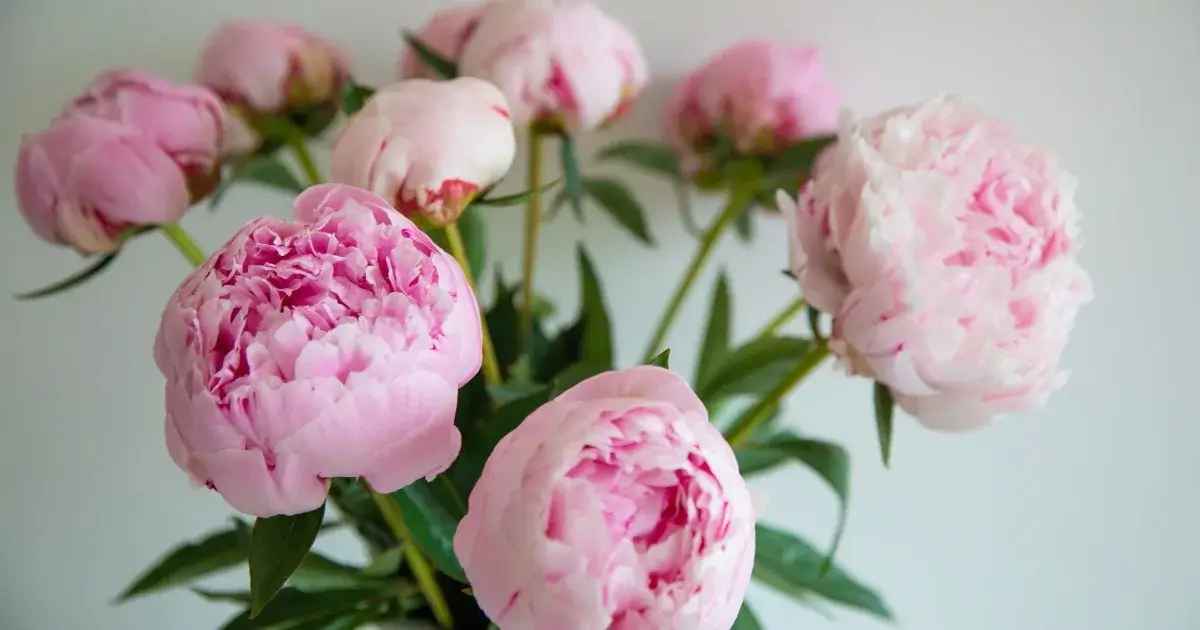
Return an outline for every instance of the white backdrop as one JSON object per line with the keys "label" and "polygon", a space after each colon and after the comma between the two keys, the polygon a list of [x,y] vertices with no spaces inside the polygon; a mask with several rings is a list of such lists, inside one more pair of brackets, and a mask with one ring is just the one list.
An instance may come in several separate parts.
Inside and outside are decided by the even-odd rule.
{"label": "white backdrop", "polygon": [[[1200,623],[1200,418],[1195,401],[1200,283],[1196,278],[1200,159],[1200,4],[1193,0],[1012,0],[999,1],[890,0],[610,0],[604,4],[642,40],[656,80],[630,121],[585,148],[625,133],[653,134],[669,86],[704,57],[739,38],[758,36],[821,44],[844,102],[861,114],[954,90],[1012,119],[1027,135],[1056,148],[1082,181],[1079,200],[1088,242],[1082,258],[1094,277],[1098,299],[1083,311],[1066,359],[1074,377],[1046,410],[969,436],[935,436],[905,417],[898,424],[892,471],[878,464],[867,385],[825,370],[794,398],[791,423],[846,444],[856,457],[850,523],[839,561],[887,596],[904,628],[915,630],[1194,630]],[[163,241],[143,238],[104,278],[57,299],[24,304],[0,297],[0,404],[0,628],[7,630],[203,630],[217,627],[232,611],[180,592],[110,608],[109,599],[166,547],[220,523],[229,511],[215,494],[191,488],[166,456],[161,429],[161,383],[149,353],[160,307],[188,267]],[[11,173],[19,132],[39,128],[96,72],[112,66],[139,66],[182,81],[202,40],[222,18],[254,16],[293,19],[344,44],[366,83],[390,80],[402,26],[414,26],[441,4],[435,0],[207,0],[183,3],[160,0],[4,0],[0,3],[1,171]],[[582,227],[565,212],[547,231],[539,283],[571,313],[576,305],[573,244],[583,237],[599,262],[621,340],[619,360],[635,361],[668,290],[694,246],[679,225],[667,186],[630,174],[649,206],[661,249],[644,250],[594,211]],[[759,240],[752,248],[726,241],[717,256],[736,280],[736,329],[746,336],[795,294],[781,274],[785,246],[772,219],[758,218]],[[0,290],[6,294],[42,285],[79,267],[74,255],[36,242],[18,217],[7,174],[0,183]],[[765,519],[793,526],[824,545],[834,521],[835,503],[820,484],[799,470],[755,482],[769,497]],[[242,189],[215,214],[198,210],[184,222],[210,248],[254,215],[287,213],[285,199],[263,191]],[[885,627],[870,619],[839,611],[834,622],[757,588],[750,596],[771,630]],[[674,367],[690,370],[711,272],[671,338]],[[491,213],[491,249],[507,270],[518,269],[519,210]],[[329,540],[334,553],[355,554],[352,539]],[[707,199],[701,207],[710,217],[718,200]]]}

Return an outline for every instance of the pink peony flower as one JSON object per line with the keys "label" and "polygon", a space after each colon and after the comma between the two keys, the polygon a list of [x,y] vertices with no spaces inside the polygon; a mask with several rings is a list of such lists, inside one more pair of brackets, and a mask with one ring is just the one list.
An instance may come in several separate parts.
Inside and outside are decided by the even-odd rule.
{"label": "pink peony flower", "polygon": [[180,167],[155,139],[127,124],[85,116],[75,116],[57,120],[48,131],[22,136],[15,172],[15,190],[21,214],[40,238],[53,243],[69,245],[84,254],[116,251],[120,246],[123,232],[132,226],[161,224],[178,220],[189,208],[188,183]]}
{"label": "pink peony flower", "polygon": [[797,205],[781,195],[795,221],[791,240],[792,266],[811,305],[835,316],[831,348],[851,370],[889,385],[899,405],[931,428],[956,431],[980,427],[1001,413],[1035,410],[1067,379],[1057,368],[1079,307],[1093,297],[1090,280],[1075,258],[1079,245],[1078,212],[1073,199],[1076,183],[1047,153],[1020,140],[1007,124],[953,97],[941,97],[925,104],[893,110],[855,124],[843,123],[837,143],[827,152]]}
{"label": "pink peony flower", "polygon": [[496,447],[469,499],[469,510],[456,532],[454,546],[480,607],[499,627],[508,629],[727,630],[733,625],[746,591],[754,559],[755,529],[751,497],[729,446],[710,423],[704,405],[681,378],[662,368],[645,366],[602,374],[584,381],[533,413]]}
{"label": "pink peony flower", "polygon": [[[478,23],[479,5],[470,4],[453,6],[436,12],[429,19],[414,35],[423,43],[435,52],[450,61],[457,62],[468,40],[472,35]],[[420,78],[437,79],[441,78],[433,69],[428,67],[410,46],[405,45],[401,55],[398,75],[400,79]]]}
{"label": "pink peony flower", "polygon": [[491,0],[480,9],[478,26],[461,54],[460,74],[481,77],[498,85],[510,104],[514,122],[519,125],[532,124],[577,134],[587,132],[615,119],[627,111],[648,80],[646,63],[639,45],[627,28],[611,18],[589,0]]}
{"label": "pink peony flower", "polygon": [[793,46],[764,41],[752,40],[736,44],[720,52],[684,79],[674,92],[667,109],[668,142],[680,157],[685,170],[693,173],[704,166],[704,152],[712,147],[720,136],[728,138],[739,152],[750,155],[771,155],[789,144],[811,136],[832,133],[837,127],[838,97],[827,76],[819,49],[813,46]]}
{"label": "pink peony flower", "polygon": [[414,79],[400,82],[379,91],[352,117],[334,143],[332,172],[334,181],[365,188],[389,200],[405,215],[421,214],[438,226],[454,221],[478,192],[498,182],[510,168],[516,151],[514,132],[504,97],[495,86],[475,78],[464,77],[448,81]]}
{"label": "pink peony flower", "polygon": [[295,222],[268,217],[252,220],[185,280],[165,308],[155,344],[155,361],[166,379],[166,439],[171,458],[196,481],[216,490],[236,509],[258,516],[301,513],[317,508],[325,500],[328,477],[363,477],[383,493],[445,470],[460,451],[460,435],[454,424],[457,390],[478,371],[481,361],[481,326],[476,300],[456,262],[382,199],[360,189],[328,183],[308,189],[294,201]]}

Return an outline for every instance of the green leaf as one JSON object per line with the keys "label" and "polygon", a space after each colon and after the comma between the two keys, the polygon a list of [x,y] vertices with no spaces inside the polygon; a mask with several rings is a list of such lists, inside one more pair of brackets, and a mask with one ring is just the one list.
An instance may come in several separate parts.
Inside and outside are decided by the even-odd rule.
{"label": "green leaf", "polygon": [[648,229],[643,208],[628,188],[623,184],[613,178],[586,178],[582,181],[583,193],[594,200],[624,228],[634,236],[648,245],[654,246],[655,242]]}
{"label": "green leaf", "polygon": [[735,221],[735,230],[739,239],[745,243],[749,243],[753,241],[754,235],[754,226],[753,221],[754,219],[753,204],[748,204],[738,216]]}
{"label": "green leaf", "polygon": [[109,267],[116,258],[120,250],[104,255],[84,269],[64,279],[42,288],[13,296],[19,300],[31,300],[50,296],[73,288],[93,278]]}
{"label": "green leaf", "polygon": [[743,603],[738,616],[731,630],[762,630],[763,627],[747,603]]}
{"label": "green leaf", "polygon": [[763,395],[773,387],[810,352],[818,347],[809,339],[785,336],[769,336],[757,338],[739,347],[726,356],[701,384],[698,391],[702,400],[707,401],[734,394]]}
{"label": "green leaf", "polygon": [[367,607],[381,603],[388,597],[388,593],[379,589],[347,589],[307,593],[292,588],[283,588],[267,607],[255,615],[249,610],[244,611],[226,623],[220,630],[293,630],[303,623],[322,621],[331,621],[347,614],[362,611]]}
{"label": "green leaf", "polygon": [[310,512],[294,515],[283,515],[257,519],[253,528],[249,553],[249,567],[252,598],[252,617],[260,613],[304,560],[317,536],[324,517],[325,503]]}
{"label": "green leaf", "polygon": [[209,209],[216,209],[232,186],[237,183],[251,183],[293,194],[294,195],[304,191],[306,187],[276,155],[267,154],[251,157],[233,162],[224,179],[210,197]]}
{"label": "green leaf", "polygon": [[479,208],[469,205],[456,221],[459,228],[470,264],[470,273],[477,284],[485,275],[487,264],[487,226]]}
{"label": "green leaf", "polygon": [[806,305],[805,308],[806,317],[809,325],[810,333],[815,340],[823,342],[825,339],[820,330],[820,318],[821,312],[810,305]]}
{"label": "green leaf", "polygon": [[114,602],[119,603],[141,596],[186,584],[238,565],[247,560],[247,551],[235,529],[226,529],[210,533],[201,539],[179,545],[160,558],[156,563],[122,591]]}
{"label": "green leaf", "polygon": [[673,179],[682,178],[677,156],[666,144],[635,140],[623,140],[614,143],[604,148],[597,155],[597,161],[620,161],[652,173]]}
{"label": "green leaf", "polygon": [[578,363],[569,367],[557,375],[554,380],[552,398],[565,391],[573,387],[579,383],[591,377],[606,371],[606,367],[593,363],[583,362],[585,363]]}
{"label": "green leaf", "polygon": [[727,274],[722,270],[718,275],[713,292],[703,342],[698,361],[694,383],[701,383],[710,375],[718,363],[726,357],[730,350],[730,339],[731,317],[729,284]]}
{"label": "green leaf", "polygon": [[756,545],[753,575],[755,579],[788,596],[800,600],[812,595],[889,620],[893,619],[892,613],[884,601],[875,592],[858,582],[850,575],[835,565],[822,576],[821,569],[824,558],[813,546],[792,534],[759,523],[756,527]]}
{"label": "green leaf", "polygon": [[472,205],[488,206],[495,207],[506,207],[519,205],[523,204],[532,198],[542,195],[559,185],[562,180],[556,179],[537,188],[508,195],[489,197],[483,197],[472,202]]}
{"label": "green leaf", "polygon": [[458,69],[456,64],[432,49],[416,36],[410,32],[405,32],[403,36],[404,40],[414,51],[422,61],[444,79],[452,79],[458,76]]}
{"label": "green leaf", "polygon": [[811,173],[815,161],[822,151],[836,141],[836,135],[825,135],[810,138],[791,144],[775,157],[769,161],[765,169],[767,178],[776,183],[771,187],[778,187],[779,181],[795,181],[803,174]]}
{"label": "green leaf", "polygon": [[669,369],[669,365],[670,349],[668,348],[662,351],[658,354],[651,358],[647,365],[661,367],[665,369]]}
{"label": "green leaf", "polygon": [[395,546],[377,555],[368,566],[363,569],[363,574],[369,577],[378,578],[386,578],[392,576],[399,570],[403,563],[403,546]]}
{"label": "green leaf", "polygon": [[488,417],[474,415],[472,420],[456,421],[463,436],[462,448],[458,457],[445,475],[451,480],[459,497],[469,497],[488,459],[501,439],[514,429],[539,407],[550,399],[549,387],[543,387],[533,393],[503,405]]}
{"label": "green leaf", "polygon": [[582,359],[587,362],[602,366],[606,369],[611,369],[613,365],[613,343],[609,316],[600,282],[595,271],[592,263],[581,243],[578,249],[578,258],[580,273],[581,299],[581,317],[584,321],[584,329],[582,351]]}
{"label": "green leaf", "polygon": [[516,296],[515,288],[511,288],[506,284],[498,269],[494,275],[495,297],[491,308],[487,310],[485,318],[493,340],[493,347],[503,374],[507,377],[511,366],[518,360],[522,353],[519,316],[515,302]]}
{"label": "green leaf", "polygon": [[560,161],[565,185],[564,192],[577,218],[582,220],[582,202],[584,194],[583,181],[580,171],[577,154],[572,136],[563,133],[560,137]]}
{"label": "green leaf", "polygon": [[534,371],[534,379],[540,382],[549,382],[566,369],[582,360],[585,326],[587,319],[586,315],[582,315],[579,319],[570,326],[563,329],[548,344],[543,352],[538,353]]}
{"label": "green leaf", "polygon": [[364,573],[363,569],[339,562],[314,551],[310,551],[296,570],[287,581],[287,585],[306,592],[310,591],[331,590],[379,585],[380,581]]}
{"label": "green leaf", "polygon": [[498,405],[503,405],[541,390],[545,386],[533,383],[510,383],[512,384],[488,387],[488,393]]}
{"label": "green leaf", "polygon": [[883,464],[889,468],[892,448],[893,431],[894,401],[889,388],[884,383],[874,382],[874,410],[877,430]]}
{"label": "green leaf", "polygon": [[196,588],[191,588],[192,592],[209,602],[218,603],[234,603],[244,605],[249,605],[250,601],[250,593],[247,591],[219,591]]}
{"label": "green leaf", "polygon": [[430,483],[423,480],[418,481],[393,493],[392,497],[399,503],[406,517],[405,522],[411,533],[414,541],[422,551],[441,572],[460,582],[467,583],[465,573],[454,552],[453,543],[454,534],[461,517],[455,517],[448,508],[438,501],[430,487]]}
{"label": "green leaf", "polygon": [[341,109],[348,116],[355,114],[362,109],[365,104],[375,93],[374,89],[350,79],[346,81],[342,91],[341,102]]}

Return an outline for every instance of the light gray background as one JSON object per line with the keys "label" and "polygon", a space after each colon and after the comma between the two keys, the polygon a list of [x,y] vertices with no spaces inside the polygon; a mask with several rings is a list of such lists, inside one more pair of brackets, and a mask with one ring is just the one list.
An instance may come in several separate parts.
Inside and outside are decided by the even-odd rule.
{"label": "light gray background", "polygon": [[[893,471],[878,464],[867,384],[824,371],[794,398],[791,423],[846,444],[856,457],[850,525],[839,561],[887,595],[905,629],[926,630],[1194,630],[1200,623],[1200,507],[1200,417],[1196,405],[1200,281],[1196,279],[1200,126],[1200,5],[1194,0],[840,0],[612,0],[604,4],[641,37],[656,80],[631,120],[585,147],[628,133],[654,134],[668,86],[707,55],[741,38],[757,36],[821,44],[844,102],[861,114],[954,90],[1012,119],[1030,137],[1054,147],[1083,181],[1079,196],[1088,243],[1082,258],[1094,277],[1098,299],[1083,311],[1065,361],[1074,372],[1070,385],[1045,410],[970,436],[931,435],[906,418],[899,420]],[[113,609],[107,601],[154,557],[177,542],[221,523],[229,511],[215,494],[191,488],[166,455],[162,437],[161,382],[149,355],[159,310],[188,267],[164,242],[151,237],[138,242],[104,278],[58,299],[23,304],[0,297],[0,404],[0,629],[197,630],[215,627],[232,612],[180,591]],[[390,80],[402,26],[414,26],[441,3],[431,0],[205,0],[193,3],[152,0],[4,0],[0,9],[1,171],[11,173],[19,133],[41,127],[94,73],[112,66],[141,66],[178,80],[187,78],[197,47],[221,19],[248,16],[291,18],[344,44],[364,81],[376,84]],[[597,257],[620,336],[619,360],[635,361],[666,294],[694,246],[681,230],[667,186],[632,173],[663,247],[640,248],[594,211],[583,227],[565,213],[547,230],[539,283],[573,312],[577,294],[572,247],[582,237]],[[736,278],[736,330],[747,336],[795,293],[781,273],[785,248],[779,223],[759,218],[760,240],[751,248],[726,241],[716,257]],[[75,256],[35,241],[16,214],[10,178],[0,178],[0,288],[5,294],[41,285],[78,268]],[[824,545],[834,521],[835,503],[818,481],[792,470],[754,483],[768,498],[765,519],[793,526]],[[256,214],[287,214],[287,201],[267,192],[241,188],[216,215],[197,209],[185,222],[201,243],[212,248]],[[838,611],[836,623],[757,588],[749,596],[771,630],[885,627],[875,621]],[[671,338],[674,366],[690,371],[710,274]],[[508,270],[518,269],[519,210],[493,211],[491,249]],[[332,551],[354,557],[355,543],[346,538],[328,541]],[[707,199],[701,210],[710,217],[719,200]]]}

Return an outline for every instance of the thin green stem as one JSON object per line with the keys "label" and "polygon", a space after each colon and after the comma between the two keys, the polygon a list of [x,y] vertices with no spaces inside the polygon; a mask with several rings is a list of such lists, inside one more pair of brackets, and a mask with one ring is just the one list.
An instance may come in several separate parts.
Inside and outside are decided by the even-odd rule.
{"label": "thin green stem", "polygon": [[412,536],[404,521],[403,514],[399,505],[392,497],[376,492],[365,479],[360,479],[361,484],[370,495],[402,547],[406,562],[411,569],[418,586],[428,602],[435,618],[440,626],[448,630],[454,626],[450,609],[443,593],[437,582],[435,571],[412,540]]}
{"label": "thin green stem", "polygon": [[193,266],[200,266],[207,260],[208,256],[193,240],[184,228],[177,223],[168,223],[161,226],[162,233]]}
{"label": "thin green stem", "polygon": [[[502,382],[502,376],[487,322],[485,313],[481,311],[482,352],[483,350],[482,370],[484,374],[485,383],[490,386],[499,386]],[[476,282],[472,275],[471,266],[462,235],[456,223],[451,223],[443,227],[451,253],[460,265],[472,291],[476,291]]]}
{"label": "thin green stem", "polygon": [[779,311],[758,333],[757,337],[764,337],[775,334],[779,329],[790,321],[795,316],[804,310],[807,302],[802,298],[796,298],[794,301]]}
{"label": "thin green stem", "polygon": [[293,129],[288,135],[288,144],[296,158],[308,181],[310,186],[314,186],[324,183],[325,179],[317,166],[309,149],[305,138],[302,132],[297,129]]}
{"label": "thin green stem", "polygon": [[828,345],[823,343],[815,348],[772,389],[752,407],[741,414],[725,434],[727,442],[735,448],[747,439],[758,426],[770,417],[772,409],[795,387],[814,371],[829,354]]}
{"label": "thin green stem", "polygon": [[[534,317],[534,276],[542,216],[541,194],[534,194],[526,201],[524,251],[523,256],[520,320],[520,333],[523,346],[532,340]],[[527,190],[539,190],[541,185],[542,138],[531,124],[529,131],[527,177]]]}
{"label": "thin green stem", "polygon": [[657,354],[671,327],[679,313],[684,301],[723,233],[737,218],[743,212],[747,211],[753,194],[753,187],[735,182],[731,187],[726,205],[720,214],[707,229],[702,236],[698,249],[671,297],[666,308],[653,333],[644,353],[642,363],[647,363]]}

